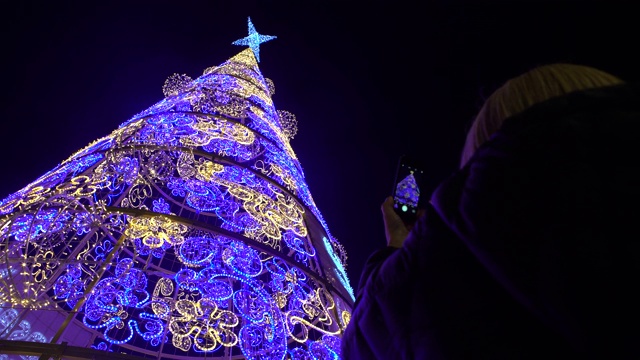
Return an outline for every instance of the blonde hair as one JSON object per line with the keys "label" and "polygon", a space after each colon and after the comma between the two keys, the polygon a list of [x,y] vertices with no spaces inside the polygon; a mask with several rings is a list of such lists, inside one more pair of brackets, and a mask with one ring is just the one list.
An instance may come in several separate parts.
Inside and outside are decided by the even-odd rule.
{"label": "blonde hair", "polygon": [[559,63],[536,67],[516,77],[509,80],[496,90],[487,98],[474,120],[468,133],[461,157],[461,168],[468,161],[479,146],[491,137],[500,127],[505,119],[520,112],[537,103],[572,92],[592,88],[611,86],[624,83],[621,79],[605,72],[588,66]]}

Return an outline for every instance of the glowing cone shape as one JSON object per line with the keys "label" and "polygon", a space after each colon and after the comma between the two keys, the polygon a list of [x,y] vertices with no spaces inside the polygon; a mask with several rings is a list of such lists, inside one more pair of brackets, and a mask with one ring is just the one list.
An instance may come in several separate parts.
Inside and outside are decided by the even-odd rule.
{"label": "glowing cone shape", "polygon": [[0,358],[37,359],[37,355],[55,352],[89,358],[101,351],[112,351],[114,356],[174,359],[198,357],[233,359],[338,359],[340,336],[349,319],[353,296],[344,268],[346,256],[343,248],[330,234],[304,180],[303,171],[288,141],[297,133],[294,115],[273,108],[273,82],[262,77],[252,50],[248,48],[217,67],[210,68],[194,81],[186,75],[172,75],[163,87],[166,98],[122,124],[117,130],[80,150],[51,171],[0,202],[0,354]]}

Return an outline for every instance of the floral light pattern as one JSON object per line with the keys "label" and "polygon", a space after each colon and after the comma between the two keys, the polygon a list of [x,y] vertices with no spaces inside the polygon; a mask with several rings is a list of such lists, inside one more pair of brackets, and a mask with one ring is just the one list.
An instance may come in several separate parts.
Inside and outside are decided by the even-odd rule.
{"label": "floral light pattern", "polygon": [[[296,132],[294,115],[274,108],[271,98],[275,89],[272,82],[262,77],[252,50],[248,48],[217,67],[210,68],[194,80],[185,75],[172,75],[163,88],[166,98],[128,120],[110,134],[81,149],[51,171],[0,202],[0,339],[59,342],[104,351],[177,359],[188,357],[267,359],[339,359],[340,337],[349,320],[354,297],[345,272],[345,251],[331,235],[304,180],[304,174],[289,142]],[[79,332],[86,334],[84,343],[69,342]],[[42,319],[39,324],[27,319]]]}

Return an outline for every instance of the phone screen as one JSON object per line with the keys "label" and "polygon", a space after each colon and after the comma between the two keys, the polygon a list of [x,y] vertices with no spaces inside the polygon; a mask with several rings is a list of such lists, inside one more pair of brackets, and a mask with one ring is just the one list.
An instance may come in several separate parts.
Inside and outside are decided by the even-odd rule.
{"label": "phone screen", "polygon": [[403,220],[410,222],[416,220],[421,193],[420,187],[422,183],[422,179],[424,172],[422,168],[413,160],[406,156],[402,156],[399,160],[393,192],[394,204],[394,209]]}

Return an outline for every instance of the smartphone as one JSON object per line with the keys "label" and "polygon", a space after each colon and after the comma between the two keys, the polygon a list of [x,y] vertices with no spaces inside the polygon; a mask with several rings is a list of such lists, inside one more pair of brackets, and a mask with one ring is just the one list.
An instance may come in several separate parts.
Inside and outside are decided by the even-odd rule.
{"label": "smartphone", "polygon": [[407,155],[403,155],[399,159],[396,172],[392,194],[394,201],[394,209],[396,212],[405,223],[413,223],[417,218],[418,208],[421,203],[421,189],[424,173],[423,167],[418,160]]}

